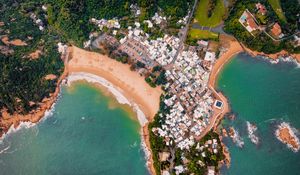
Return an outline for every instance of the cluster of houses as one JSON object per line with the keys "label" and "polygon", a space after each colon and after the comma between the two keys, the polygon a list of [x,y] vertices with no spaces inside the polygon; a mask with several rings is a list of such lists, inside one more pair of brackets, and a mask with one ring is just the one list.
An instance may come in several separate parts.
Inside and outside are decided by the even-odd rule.
{"label": "cluster of houses", "polygon": [[[201,134],[207,126],[213,113],[212,107],[213,107],[215,100],[210,89],[207,86],[211,68],[216,58],[215,53],[206,50],[208,43],[204,41],[199,41],[199,45],[202,45],[205,51],[203,58],[199,58],[197,51],[194,49],[189,49],[180,53],[174,63],[172,62],[179,46],[179,38],[174,36],[164,35],[164,37],[153,40],[149,40],[149,35],[139,28],[140,26],[137,22],[134,27],[128,27],[128,34],[120,40],[120,50],[128,54],[130,58],[142,62],[150,69],[156,65],[167,66],[172,63],[173,66],[171,69],[167,69],[165,74],[168,82],[165,86],[170,97],[164,100],[164,102],[170,109],[170,113],[165,116],[160,116],[165,118],[165,124],[163,124],[161,128],[155,128],[153,131],[164,138],[166,145],[173,145],[175,143],[178,148],[188,150],[199,140]],[[161,18],[156,14],[150,22],[157,23]]]}
{"label": "cluster of houses", "polygon": [[43,21],[41,19],[37,18],[36,14],[32,13],[31,12],[30,17],[34,22],[37,26],[38,24],[39,30],[44,31],[45,27]]}
{"label": "cluster of houses", "polygon": [[[180,39],[177,37],[165,34],[162,38],[150,39],[150,36],[141,29],[139,22],[135,22],[134,25],[127,28],[125,36],[119,40],[118,50],[128,55],[132,59],[143,63],[147,69],[151,70],[154,66],[159,65],[166,68],[165,75],[168,82],[165,86],[167,94],[164,103],[171,111],[166,114],[160,114],[160,118],[164,118],[164,123],[158,128],[153,128],[153,132],[163,138],[167,146],[176,145],[176,147],[182,150],[188,150],[200,140],[201,136],[208,125],[213,115],[213,108],[215,101],[211,91],[208,87],[208,82],[210,73],[212,66],[216,60],[216,56],[215,52],[208,49],[208,42],[204,41],[199,41],[197,47],[191,46],[177,56],[177,51],[179,47]],[[119,29],[119,22],[116,20],[111,21],[91,19],[92,22],[102,28],[105,26],[115,30]],[[217,153],[217,144],[215,140],[210,140],[207,144],[200,146],[198,143],[197,148],[203,157],[205,157],[204,149],[210,147],[212,154]],[[143,21],[150,29],[154,24],[159,25],[167,18],[160,16],[156,13],[151,19]],[[187,170],[187,166],[185,164],[173,167],[177,175]],[[138,16],[138,6],[130,6]],[[169,154],[165,154],[161,156],[163,160],[167,159]],[[179,23],[186,23],[187,19],[183,18]],[[200,57],[199,50],[203,53]]]}
{"label": "cluster of houses", "polygon": [[136,4],[131,4],[130,7],[132,13],[137,17],[141,14],[141,10],[139,6]]}
{"label": "cluster of houses", "polygon": [[179,45],[179,38],[172,36],[166,35],[162,38],[158,38],[154,40],[150,40],[148,34],[143,32],[139,27],[139,25],[135,25],[136,28],[128,27],[128,35],[120,40],[121,45],[120,49],[126,53],[134,59],[139,61],[145,64],[149,68],[153,67],[158,64],[164,66],[165,66],[171,63],[175,56]]}
{"label": "cluster of houses", "polygon": [[[213,107],[215,100],[210,89],[207,86],[211,68],[216,58],[215,53],[207,50],[208,42],[204,41],[199,41],[199,45],[204,49],[205,55],[201,58],[199,57],[196,49],[192,48],[180,53],[174,63],[173,61],[179,46],[179,38],[172,36],[166,35],[162,38],[158,38],[154,40],[150,40],[148,34],[143,32],[140,28],[140,25],[137,21],[134,28],[129,25],[127,35],[121,39],[118,49],[127,54],[131,59],[144,63],[146,68],[150,69],[157,65],[164,66],[162,67],[172,64],[172,68],[166,70],[165,75],[168,81],[166,88],[170,97],[163,102],[170,108],[170,113],[165,116],[165,124],[163,124],[161,128],[155,128],[154,132],[158,134],[164,138],[166,145],[173,145],[173,141],[175,142],[177,147],[183,150],[188,150],[193,146],[200,137],[201,134],[208,124],[213,113],[212,107]],[[159,18],[157,14],[152,19],[155,24]],[[97,22],[93,18],[92,21]]]}
{"label": "cluster of houses", "polygon": [[188,150],[194,145],[196,140],[198,140],[201,134],[208,124],[213,113],[212,107],[215,101],[210,90],[207,86],[210,72],[210,68],[207,69],[206,64],[208,63],[212,64],[215,60],[214,53],[207,51],[204,58],[200,59],[196,52],[188,51],[183,51],[178,57],[173,68],[166,71],[166,77],[168,81],[166,88],[170,98],[165,99],[164,102],[170,109],[170,113],[165,115],[165,124],[162,125],[162,128],[155,128],[153,131],[163,137],[167,145],[171,145],[173,140],[180,149],[184,150],[184,149]]}
{"label": "cluster of houses", "polygon": [[266,29],[270,29],[267,34],[273,39],[279,39],[284,37],[284,35],[282,32],[281,26],[276,22],[275,23],[271,23],[269,26],[265,26],[265,25],[260,23],[257,19],[256,15],[261,15],[265,18],[268,12],[266,8],[263,4],[259,3],[256,3],[255,7],[256,12],[257,13],[253,14],[247,9],[245,10],[239,19],[239,21],[252,36],[253,34],[253,37],[256,33],[264,32],[262,31],[266,32]]}
{"label": "cluster of houses", "polygon": [[154,22],[154,23],[158,25],[162,23],[162,22],[167,20],[167,18],[159,15],[158,13],[154,13],[156,14],[151,18]]}
{"label": "cluster of houses", "polygon": [[120,23],[119,23],[118,19],[113,19],[109,20],[103,19],[98,20],[94,18],[91,18],[90,22],[97,25],[100,29],[101,30],[105,27],[109,28],[109,29],[113,28],[120,29],[121,27]]}

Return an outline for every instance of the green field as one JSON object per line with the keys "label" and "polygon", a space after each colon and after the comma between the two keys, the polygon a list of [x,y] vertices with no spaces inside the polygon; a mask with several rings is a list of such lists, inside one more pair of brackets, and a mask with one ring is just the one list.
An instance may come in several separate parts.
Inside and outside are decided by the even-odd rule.
{"label": "green field", "polygon": [[212,15],[209,19],[207,14],[208,12],[208,10],[209,0],[200,0],[195,16],[195,18],[197,21],[201,26],[214,27],[221,23],[222,21],[222,19],[226,12],[226,9],[222,0],[217,0],[217,3]]}
{"label": "green field", "polygon": [[286,23],[286,19],[284,15],[280,4],[280,0],[268,0],[268,1],[279,18],[279,19],[285,21]]}
{"label": "green field", "polygon": [[203,39],[216,39],[218,38],[218,34],[216,33],[204,30],[194,29],[190,29],[188,36],[190,39],[194,39],[198,40]]}

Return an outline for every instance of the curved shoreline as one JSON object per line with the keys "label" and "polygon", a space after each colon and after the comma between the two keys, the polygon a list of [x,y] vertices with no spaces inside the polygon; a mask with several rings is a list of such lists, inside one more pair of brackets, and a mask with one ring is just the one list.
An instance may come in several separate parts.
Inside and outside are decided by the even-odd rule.
{"label": "curved shoreline", "polygon": [[[97,53],[84,50],[73,46],[68,49],[71,54],[71,58],[66,65],[69,73],[71,74],[74,73],[82,72],[95,75],[104,79],[108,81],[111,85],[106,84],[107,87],[113,87],[126,98],[122,98],[124,103],[126,101],[132,103],[130,106],[136,108],[138,107],[141,110],[134,110],[140,113],[139,115],[144,114],[145,118],[141,120],[143,124],[141,134],[142,141],[142,145],[144,148],[147,160],[147,167],[149,171],[152,175],[156,175],[153,163],[152,154],[150,147],[149,133],[148,128],[148,122],[144,122],[146,118],[149,122],[153,121],[155,115],[159,109],[160,94],[161,96],[162,92],[160,87],[153,88],[148,85],[144,79],[145,78],[141,76],[136,72],[130,70],[130,66],[126,64],[123,64],[112,59],[105,55]],[[115,90],[114,93],[118,94]]]}
{"label": "curved shoreline", "polygon": [[86,80],[89,83],[94,83],[102,86],[109,90],[113,95],[118,102],[118,103],[123,104],[129,105],[135,112],[137,115],[138,120],[141,126],[144,127],[148,122],[148,121],[145,115],[138,106],[135,102],[129,100],[111,83],[107,80],[99,76],[92,74],[84,72],[71,72],[67,78],[67,82],[69,86],[71,84],[74,82],[82,80]]}
{"label": "curved shoreline", "polygon": [[61,88],[61,84],[67,75],[67,72],[65,67],[63,74],[60,77],[57,83],[57,86],[54,92],[55,93],[50,94],[50,98],[44,98],[42,104],[41,102],[41,106],[37,109],[29,112],[30,113],[25,115],[17,114],[17,113],[10,115],[7,111],[3,110],[1,112],[2,116],[0,121],[0,125],[3,129],[0,135],[0,141],[4,139],[6,135],[10,133],[19,129],[24,126],[28,126],[29,124],[33,124],[33,125],[41,121],[44,117],[48,115],[48,112],[51,112],[57,100],[60,93]]}
{"label": "curved shoreline", "polygon": [[84,80],[88,82],[94,84],[102,86],[100,87],[105,87],[114,97],[118,102],[120,104],[124,104],[128,105],[133,109],[137,116],[137,118],[141,126],[142,127],[140,131],[141,139],[141,146],[143,150],[144,150],[147,168],[151,170],[150,172],[152,173],[151,167],[152,161],[151,156],[152,156],[150,148],[147,146],[146,142],[147,138],[144,137],[148,134],[147,125],[148,125],[148,121],[145,115],[138,105],[133,101],[128,100],[112,83],[105,79],[99,76],[92,74],[84,72],[71,72],[67,78],[67,82],[69,86],[71,84],[74,82],[81,81],[79,80]]}
{"label": "curved shoreline", "polygon": [[[117,100],[119,104],[124,104],[129,105],[131,109],[133,109],[136,114],[139,123],[141,127],[140,133],[141,139],[141,146],[145,154],[146,165],[151,174],[154,174],[155,170],[151,168],[152,164],[152,156],[150,148],[147,143],[148,137],[148,124],[149,122],[143,112],[135,102],[129,100],[111,83],[105,79],[99,76],[88,73],[82,72],[78,72],[72,73],[72,72],[63,80],[67,80],[68,85],[78,81],[84,80],[92,84],[96,84],[106,88],[113,96]],[[6,132],[2,135],[0,139],[0,144],[7,135],[14,133],[24,128],[30,128],[35,126],[49,117],[55,109],[55,105],[60,95],[61,85],[63,84],[59,84],[59,90],[55,100],[49,108],[45,110],[42,116],[36,115],[37,118],[33,121],[29,120],[29,121],[25,120],[23,121],[19,119],[17,127],[13,123]],[[54,96],[51,97],[54,98]]]}
{"label": "curved shoreline", "polygon": [[[59,79],[54,93],[50,94],[50,98],[45,98],[38,109],[32,111],[26,115],[15,114],[11,115],[4,110],[1,111],[3,116],[0,121],[0,125],[4,128],[1,135],[2,139],[8,134],[24,127],[30,127],[41,121],[46,116],[48,112],[52,110],[58,98],[62,81],[67,77],[69,73],[82,72],[93,74],[102,80],[100,80],[108,88],[113,86],[117,88],[112,93],[117,95],[119,98],[117,99],[119,102],[129,104],[135,111],[139,117],[138,119],[142,126],[141,133],[142,146],[145,152],[147,164],[146,164],[149,171],[152,175],[156,174],[154,169],[150,144],[148,129],[148,122],[152,121],[159,108],[160,95],[163,93],[160,87],[155,88],[151,88],[137,72],[131,71],[129,66],[116,61],[104,55],[84,50],[73,46],[68,49],[65,59],[65,68],[63,73]],[[120,93],[121,94],[125,95],[120,98]]]}
{"label": "curved shoreline", "polygon": [[[218,58],[213,66],[209,79],[208,85],[209,87],[213,92],[216,98],[217,99],[222,101],[223,103],[223,107],[221,110],[215,109],[215,113],[212,118],[211,126],[205,131],[203,136],[212,128],[216,131],[217,127],[226,114],[230,112],[231,110],[229,103],[227,99],[222,93],[217,91],[216,88],[216,82],[220,72],[226,64],[230,60],[236,55],[239,53],[244,51],[244,50],[238,41],[237,41],[233,38],[226,36],[221,36],[222,41],[226,44],[227,48],[226,52],[225,52]],[[225,149],[225,144],[223,144],[223,153],[225,156],[225,162],[227,165],[229,168],[231,160],[230,155],[230,154],[227,147]]]}
{"label": "curved shoreline", "polygon": [[[260,56],[265,57],[270,60],[276,60],[283,57],[289,57],[295,60],[299,63],[300,63],[300,54],[290,54],[286,51],[282,51],[278,53],[272,54],[266,54],[261,52],[253,51],[245,46],[234,38],[229,36],[223,35],[221,35],[221,40],[226,43],[224,45],[228,47],[226,52],[221,55],[217,60],[213,66],[209,80],[208,86],[213,91],[217,98],[224,102],[222,103],[224,104],[223,111],[218,114],[215,120],[214,125],[214,130],[216,130],[219,124],[223,118],[225,114],[231,111],[229,103],[227,99],[222,93],[217,91],[216,89],[217,87],[216,82],[220,72],[227,63],[236,55],[243,52],[248,54],[253,57],[255,57]],[[225,147],[227,148],[223,149],[223,153],[225,156],[225,161],[228,167],[230,166],[230,160],[231,160],[229,151],[226,150],[229,148]]]}

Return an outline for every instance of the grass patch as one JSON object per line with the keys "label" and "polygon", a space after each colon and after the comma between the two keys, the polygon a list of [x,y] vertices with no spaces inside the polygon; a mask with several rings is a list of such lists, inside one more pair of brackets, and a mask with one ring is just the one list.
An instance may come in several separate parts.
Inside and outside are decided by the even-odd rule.
{"label": "grass patch", "polygon": [[198,40],[203,39],[207,40],[211,39],[215,40],[218,39],[218,34],[216,33],[204,30],[194,29],[190,29],[188,36],[189,38],[193,40],[193,39],[197,39]]}
{"label": "grass patch", "polygon": [[267,16],[263,15],[259,13],[260,14],[256,14],[255,16],[256,18],[259,22],[261,24],[265,25],[267,22]]}
{"label": "grass patch", "polygon": [[268,0],[268,1],[279,18],[281,20],[285,22],[286,22],[286,18],[283,13],[280,2],[280,0]]}
{"label": "grass patch", "polygon": [[226,12],[226,9],[222,0],[217,0],[217,2],[215,8],[211,17],[209,19],[207,14],[208,12],[208,10],[209,0],[200,0],[198,7],[196,11],[195,18],[197,21],[201,26],[214,27],[220,24],[221,23]]}

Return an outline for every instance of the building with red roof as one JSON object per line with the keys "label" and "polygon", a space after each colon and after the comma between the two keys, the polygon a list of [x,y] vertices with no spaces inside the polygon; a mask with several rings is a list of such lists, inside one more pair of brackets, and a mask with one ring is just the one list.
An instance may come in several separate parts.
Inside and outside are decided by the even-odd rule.
{"label": "building with red roof", "polygon": [[254,18],[251,13],[247,10],[245,10],[239,20],[239,21],[247,30],[249,32],[252,34],[253,31],[258,30],[260,29]]}
{"label": "building with red roof", "polygon": [[267,11],[266,7],[260,3],[256,3],[256,7],[259,13],[263,14],[261,15],[266,15]]}
{"label": "building with red roof", "polygon": [[282,31],[280,25],[277,23],[275,23],[272,28],[271,31],[274,36],[278,38],[281,38],[282,34]]}

